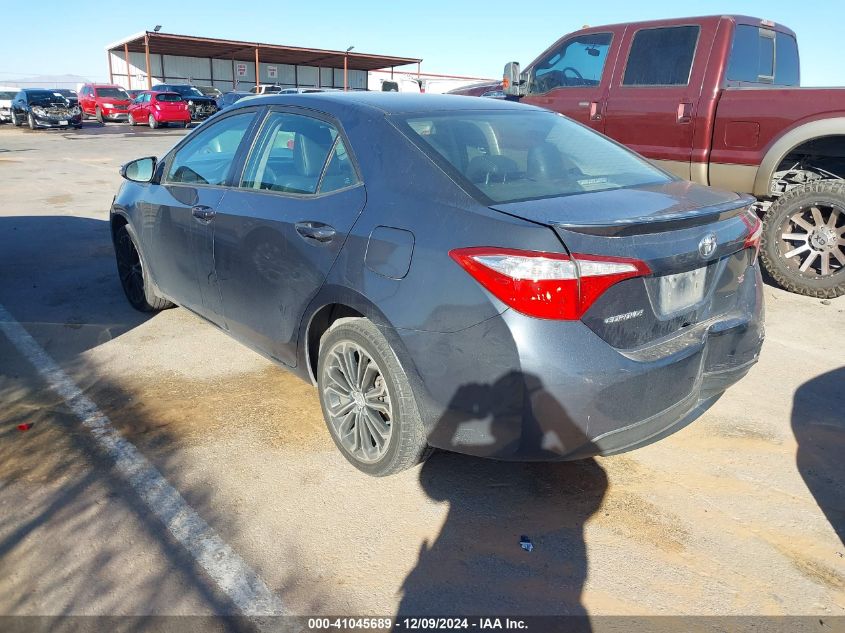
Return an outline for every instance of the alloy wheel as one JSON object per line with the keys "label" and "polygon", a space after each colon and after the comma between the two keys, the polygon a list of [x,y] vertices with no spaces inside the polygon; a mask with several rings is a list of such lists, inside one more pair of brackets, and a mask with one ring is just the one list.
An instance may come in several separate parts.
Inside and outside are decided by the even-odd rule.
{"label": "alloy wheel", "polygon": [[379,365],[363,347],[349,340],[344,340],[337,343],[329,350],[323,372],[322,389],[330,424],[339,443],[354,457],[363,462],[376,462],[383,456],[389,445],[393,429],[393,409],[385,378]]}
{"label": "alloy wheel", "polygon": [[804,275],[827,277],[845,268],[845,208],[836,204],[821,202],[815,202],[801,207],[794,213],[786,217],[780,229],[781,250],[787,263]]}

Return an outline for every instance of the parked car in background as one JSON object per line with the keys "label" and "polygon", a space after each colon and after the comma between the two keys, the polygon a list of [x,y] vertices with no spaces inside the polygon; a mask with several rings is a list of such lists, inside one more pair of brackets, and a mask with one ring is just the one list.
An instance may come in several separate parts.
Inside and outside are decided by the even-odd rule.
{"label": "parked car in background", "polygon": [[12,100],[11,109],[11,122],[18,127],[25,123],[33,130],[40,128],[63,128],[71,127],[79,129],[82,125],[82,112],[78,105],[71,105],[67,99],[53,90],[27,88],[19,91]]}
{"label": "parked car in background", "polygon": [[218,108],[215,99],[204,95],[195,86],[188,84],[157,84],[152,87],[152,91],[159,92],[174,92],[180,95],[187,104],[191,117],[191,121],[201,121],[211,116],[217,112]]}
{"label": "parked car in background", "polygon": [[307,87],[288,87],[280,90],[277,94],[299,94],[316,93],[330,91],[337,91],[340,89],[329,88]]}
{"label": "parked car in background", "polygon": [[79,92],[79,103],[83,116],[95,118],[98,122],[103,123],[110,121],[126,121],[128,117],[127,110],[131,99],[122,87],[116,85],[87,83],[83,85]]}
{"label": "parked car in background", "polygon": [[177,92],[167,92],[143,91],[130,105],[128,111],[128,120],[130,125],[147,124],[150,128],[155,129],[162,125],[173,123],[186,127],[190,125],[191,115],[187,104]]}
{"label": "parked car in background", "polygon": [[127,95],[133,100],[137,98],[141,93],[146,92],[145,90],[141,89],[132,89],[130,90],[126,90]]}
{"label": "parked car in background", "polygon": [[242,91],[232,91],[225,93],[215,100],[219,110],[223,110],[229,107],[244,97],[255,96],[253,93]]}
{"label": "parked car in background", "polygon": [[845,88],[800,88],[799,51],[794,32],[781,24],[745,16],[710,16],[588,27],[559,39],[521,73],[517,64],[507,64],[505,74],[506,90],[515,98],[565,114],[630,147],[676,175],[698,183],[753,194],[764,223],[761,257],[764,267],[779,285],[793,292],[821,298],[845,295]]}
{"label": "parked car in background", "polygon": [[282,89],[281,85],[275,84],[261,84],[251,88],[249,92],[254,95],[266,94],[271,93],[279,93]]}
{"label": "parked car in background", "polygon": [[757,254],[761,227],[749,196],[718,191],[676,178],[588,128],[547,110],[502,100],[478,101],[450,95],[327,94],[279,95],[241,101],[184,139],[161,159],[143,158],[126,164],[110,217],[120,280],[130,304],[143,312],[180,304],[315,384],[328,430],[342,454],[359,469],[374,476],[398,472],[424,459],[432,446],[487,457],[516,460],[562,460],[628,451],[665,437],[701,415],[757,362],[763,337],[763,292]]}
{"label": "parked car in background", "polygon": [[11,122],[11,107],[12,101],[17,93],[19,92],[20,88],[14,87],[4,87],[0,86],[0,123],[4,123]]}
{"label": "parked car in background", "polygon": [[54,92],[66,98],[71,105],[74,106],[79,104],[78,98],[78,94],[75,90],[60,88],[58,89],[54,89]]}
{"label": "parked car in background", "polygon": [[502,81],[496,81],[494,82],[481,82],[450,90],[447,94],[467,96],[473,96],[498,97],[500,93],[504,96]]}
{"label": "parked car in background", "polygon": [[216,100],[219,97],[223,94],[218,88],[211,86],[199,86],[199,85],[195,87],[204,95],[212,98]]}

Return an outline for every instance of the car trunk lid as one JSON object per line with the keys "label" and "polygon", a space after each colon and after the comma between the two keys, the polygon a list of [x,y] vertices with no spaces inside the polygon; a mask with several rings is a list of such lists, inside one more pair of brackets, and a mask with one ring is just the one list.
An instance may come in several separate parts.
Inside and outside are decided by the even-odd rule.
{"label": "car trunk lid", "polygon": [[550,226],[555,231],[570,254],[635,259],[646,263],[651,274],[621,281],[610,287],[597,298],[580,318],[598,335],[616,348],[629,349],[650,345],[687,329],[694,329],[737,310],[737,290],[756,254],[748,245],[749,234],[754,228],[748,206],[753,199],[705,188],[682,180],[663,185],[653,185],[561,197],[494,205],[495,210]]}

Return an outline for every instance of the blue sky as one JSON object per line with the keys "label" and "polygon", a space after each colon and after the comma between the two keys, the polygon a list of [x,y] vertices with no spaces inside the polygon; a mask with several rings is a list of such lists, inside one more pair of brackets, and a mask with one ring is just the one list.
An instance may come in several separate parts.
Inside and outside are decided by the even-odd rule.
{"label": "blue sky", "polygon": [[228,1],[145,0],[141,3],[86,2],[69,11],[65,2],[50,0],[38,2],[13,2],[3,5],[3,33],[0,37],[0,78],[10,79],[42,74],[79,74],[95,79],[108,78],[104,45],[160,23],[167,32],[335,49],[354,45],[357,51],[423,58],[423,72],[499,77],[504,63],[513,59],[526,64],[559,36],[588,24],[592,25],[695,14],[740,13],[782,22],[797,32],[801,52],[803,85],[845,85],[845,32],[845,3],[833,0],[818,0],[805,6],[792,0],[736,0],[686,4],[670,1],[607,0],[578,3],[525,0],[429,0],[413,2],[387,2],[323,0],[311,3],[256,0]]}

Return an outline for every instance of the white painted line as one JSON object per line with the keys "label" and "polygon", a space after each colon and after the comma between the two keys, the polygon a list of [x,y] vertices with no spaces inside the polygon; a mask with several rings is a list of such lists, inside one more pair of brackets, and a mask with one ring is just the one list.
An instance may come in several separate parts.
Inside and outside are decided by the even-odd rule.
{"label": "white painted line", "polygon": [[199,565],[243,614],[250,617],[286,614],[281,601],[235,551],[225,543],[132,443],[123,438],[109,420],[6,309],[0,304],[0,329],[17,349],[34,367],[92,434],[100,448],[114,461],[116,467],[150,510],[167,528],[176,541],[190,553]]}

